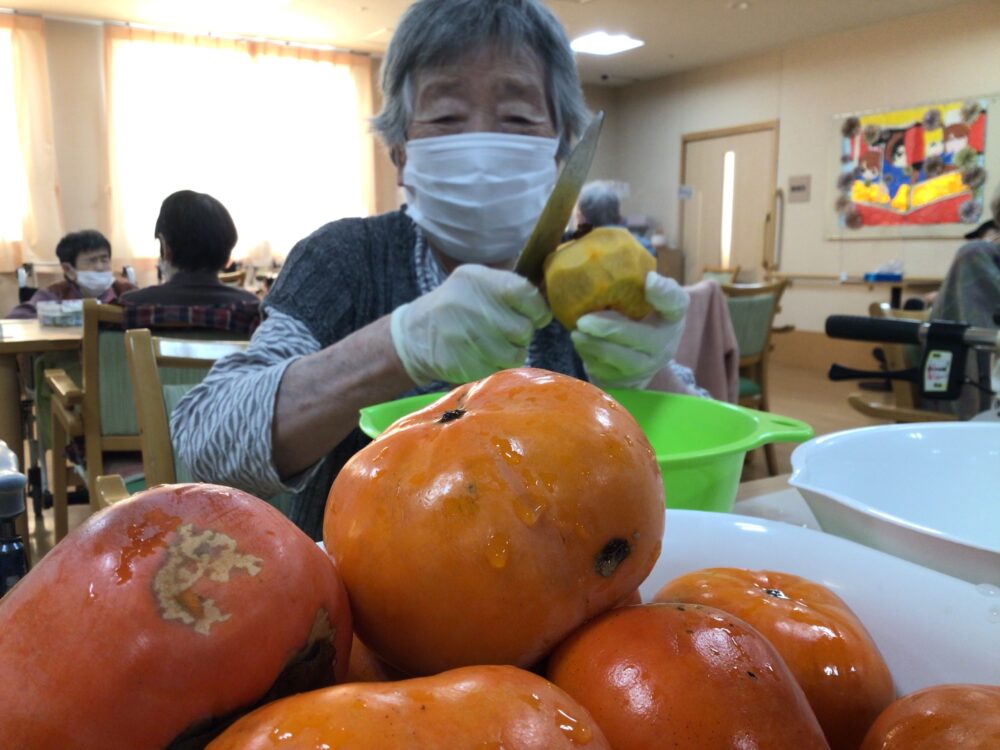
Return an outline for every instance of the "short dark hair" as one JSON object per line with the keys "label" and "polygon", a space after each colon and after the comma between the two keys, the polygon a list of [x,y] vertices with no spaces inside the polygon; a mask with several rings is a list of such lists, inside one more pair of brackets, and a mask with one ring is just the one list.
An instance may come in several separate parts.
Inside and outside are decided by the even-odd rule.
{"label": "short dark hair", "polygon": [[209,270],[218,271],[225,267],[238,238],[236,227],[229,212],[222,203],[210,195],[189,190],[182,190],[172,194],[163,201],[156,223],[154,237],[162,236],[171,251],[171,264],[182,270]]}
{"label": "short dark hair", "polygon": [[107,249],[110,255],[111,246],[109,241],[100,231],[89,229],[70,233],[64,236],[57,245],[56,254],[59,261],[75,267],[78,256],[82,252],[98,249]]}

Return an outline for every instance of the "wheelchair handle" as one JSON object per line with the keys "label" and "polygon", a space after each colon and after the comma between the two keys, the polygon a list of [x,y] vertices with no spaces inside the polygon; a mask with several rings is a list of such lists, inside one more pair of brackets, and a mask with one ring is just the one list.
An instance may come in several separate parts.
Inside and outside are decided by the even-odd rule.
{"label": "wheelchair handle", "polygon": [[887,318],[875,318],[858,316],[832,315],[826,319],[825,332],[829,337],[875,342],[922,345],[931,337],[936,344],[949,343],[1000,352],[1000,330],[987,328],[973,327],[966,324],[947,321],[920,322]]}

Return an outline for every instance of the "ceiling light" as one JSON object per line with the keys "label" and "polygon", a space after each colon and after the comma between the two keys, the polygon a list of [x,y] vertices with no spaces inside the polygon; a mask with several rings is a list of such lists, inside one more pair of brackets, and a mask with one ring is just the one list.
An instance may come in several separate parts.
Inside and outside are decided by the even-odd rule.
{"label": "ceiling light", "polygon": [[577,52],[604,56],[616,54],[643,46],[645,42],[630,37],[625,34],[611,35],[604,31],[598,31],[574,39],[571,43],[572,49]]}
{"label": "ceiling light", "polygon": [[733,9],[743,11],[748,10],[751,6],[750,2],[743,0],[738,2],[730,2],[728,6],[730,10]]}

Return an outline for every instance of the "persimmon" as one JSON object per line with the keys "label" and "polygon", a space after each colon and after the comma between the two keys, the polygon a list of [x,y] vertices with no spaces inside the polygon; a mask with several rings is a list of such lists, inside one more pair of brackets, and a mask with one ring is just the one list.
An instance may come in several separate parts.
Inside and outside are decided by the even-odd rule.
{"label": "persimmon", "polygon": [[352,636],[347,595],[328,556],[274,507],[241,491],[212,485],[160,485],[93,516],[62,540],[0,602],[0,698],[3,747],[20,750],[48,750],[52,748],[156,750],[169,746],[200,746],[235,716],[266,700],[335,683],[346,673]]}
{"label": "persimmon", "polygon": [[388,665],[369,649],[354,635],[351,649],[348,670],[342,682],[348,683],[357,682],[387,682],[404,679],[408,676],[394,669]]}
{"label": "persimmon", "polygon": [[614,609],[577,630],[550,654],[547,676],[588,710],[616,750],[783,748],[802,750],[829,748],[821,729],[800,687],[774,647],[750,625],[723,611],[699,605],[654,603]]}
{"label": "persimmon", "polygon": [[455,669],[434,676],[389,683],[353,683],[305,693],[269,704],[242,718],[208,746],[208,750],[313,750],[317,748],[377,748],[381,750],[420,748],[487,748],[509,750],[582,750],[610,750],[610,746],[590,714],[567,694],[541,677],[511,666],[478,666]]}
{"label": "persimmon", "polygon": [[546,258],[544,271],[546,295],[554,317],[568,329],[575,329],[578,318],[587,313],[604,310],[613,310],[634,319],[639,319],[653,311],[645,297],[645,282],[647,274],[656,269],[655,259],[625,227],[597,227],[580,238],[565,242]]}
{"label": "persimmon", "polygon": [[676,601],[696,603],[724,610],[749,623],[775,646],[803,689],[833,750],[856,750],[879,713],[895,699],[895,690],[890,672],[877,646],[862,623],[843,600],[824,586],[792,574],[731,568],[711,568],[685,574],[664,585],[654,597],[654,601]]}
{"label": "persimmon", "polygon": [[948,748],[967,750],[995,750],[1000,747],[1000,685],[946,684],[928,687],[899,698],[882,712],[868,731],[860,750],[941,750]]}
{"label": "persimmon", "polygon": [[453,667],[492,663],[531,667],[579,624],[609,608],[635,590],[653,567],[660,551],[665,509],[660,471],[648,440],[626,409],[590,383],[543,370],[518,367],[460,387],[425,408],[398,421],[347,463],[331,486],[324,523],[324,540],[348,589],[358,637],[387,663],[411,675],[433,674]]}

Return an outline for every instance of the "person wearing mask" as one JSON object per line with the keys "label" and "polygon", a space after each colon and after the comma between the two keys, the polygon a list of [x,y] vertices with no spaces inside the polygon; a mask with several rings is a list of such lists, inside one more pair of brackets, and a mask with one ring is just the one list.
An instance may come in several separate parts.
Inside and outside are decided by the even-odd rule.
{"label": "person wearing mask", "polygon": [[204,381],[181,400],[170,419],[175,451],[198,479],[238,487],[265,498],[291,493],[289,516],[308,534],[319,539],[328,491],[340,467],[369,440],[357,429],[359,408],[414,393],[437,390],[526,364],[590,380],[602,387],[655,388],[690,393],[671,363],[682,330],[688,295],[672,280],[650,272],[645,295],[656,313],[638,322],[608,311],[583,317],[572,335],[555,321],[540,290],[511,270],[555,183],[559,163],[589,121],[573,57],[564,29],[539,0],[418,0],[404,11],[381,67],[382,108],[372,124],[388,148],[409,203],[403,209],[375,217],[343,219],[321,227],[296,245],[263,304],[264,317],[247,350],[218,361]]}
{"label": "person wearing mask", "polygon": [[160,245],[159,274],[163,283],[129,292],[122,297],[123,305],[168,305],[201,306],[244,304],[255,305],[260,301],[252,292],[223,284],[217,276],[228,264],[238,236],[235,225],[226,207],[211,195],[183,189],[172,194],[163,201],[155,226],[154,235]]}
{"label": "person wearing mask", "polygon": [[64,274],[64,280],[38,290],[30,300],[15,307],[6,317],[24,319],[37,318],[37,307],[38,302],[76,300],[95,298],[102,303],[118,303],[122,295],[137,288],[129,282],[115,277],[111,270],[111,248],[106,236],[95,230],[84,230],[68,234],[61,239],[56,248],[56,253]]}

